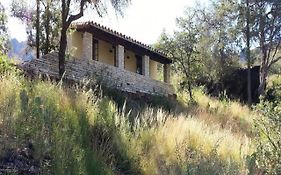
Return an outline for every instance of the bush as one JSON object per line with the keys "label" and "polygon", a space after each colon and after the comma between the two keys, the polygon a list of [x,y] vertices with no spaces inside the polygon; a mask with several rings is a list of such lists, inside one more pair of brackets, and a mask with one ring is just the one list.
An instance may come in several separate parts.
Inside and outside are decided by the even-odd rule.
{"label": "bush", "polygon": [[281,99],[281,77],[280,75],[274,76],[274,75],[270,77],[270,81],[269,86],[267,89],[266,94],[264,100],[269,101],[272,103],[279,103]]}
{"label": "bush", "polygon": [[256,138],[257,150],[254,155],[256,158],[258,167],[267,174],[281,174],[281,117],[281,103],[273,103],[264,101],[259,105],[257,109],[262,115],[256,122],[256,129],[258,134]]}
{"label": "bush", "polygon": [[14,70],[15,68],[11,61],[10,61],[6,55],[1,54],[1,51],[0,54],[0,74],[5,73],[3,72]]}

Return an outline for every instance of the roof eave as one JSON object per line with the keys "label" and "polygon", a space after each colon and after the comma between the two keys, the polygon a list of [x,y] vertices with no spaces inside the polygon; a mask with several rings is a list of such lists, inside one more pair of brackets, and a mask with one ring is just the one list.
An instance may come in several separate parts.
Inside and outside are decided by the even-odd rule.
{"label": "roof eave", "polygon": [[77,31],[83,32],[96,33],[96,35],[94,35],[100,39],[104,40],[113,44],[117,44],[124,45],[124,47],[136,52],[138,54],[145,54],[151,57],[151,59],[161,63],[164,64],[171,64],[172,60],[162,53],[156,50],[151,47],[141,43],[127,36],[112,30],[103,26],[101,26],[96,23],[90,22],[86,22],[88,23],[77,23],[72,26],[72,27],[76,28]]}

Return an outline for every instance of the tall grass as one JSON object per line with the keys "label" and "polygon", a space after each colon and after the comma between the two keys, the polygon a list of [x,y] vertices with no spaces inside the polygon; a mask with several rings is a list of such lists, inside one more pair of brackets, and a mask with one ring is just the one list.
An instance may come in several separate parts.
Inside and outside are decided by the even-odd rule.
{"label": "tall grass", "polygon": [[135,136],[129,140],[133,143],[138,143],[138,146],[134,145],[130,147],[136,155],[139,155],[139,161],[144,174],[246,174],[246,166],[245,162],[247,155],[251,152],[250,139],[247,137],[234,134],[229,130],[220,128],[220,126],[205,123],[195,118],[181,116],[173,117],[160,110],[153,113],[151,109],[151,113],[147,112],[140,118],[144,118],[148,117],[147,120],[138,123],[134,132]]}
{"label": "tall grass", "polygon": [[[91,90],[75,87],[65,87],[59,84],[50,82],[44,82],[37,80],[30,81],[18,75],[5,73],[0,76],[0,132],[0,157],[7,149],[20,147],[30,142],[34,145],[34,157],[39,162],[42,173],[49,174],[166,174],[247,174],[246,158],[252,151],[250,138],[245,134],[238,132],[233,132],[233,124],[238,129],[250,125],[251,119],[246,117],[252,113],[246,108],[234,103],[230,103],[222,107],[220,103],[203,96],[198,96],[199,105],[188,114],[174,115],[159,109],[148,108],[136,116],[134,120],[129,120],[127,109],[118,110],[114,102],[106,98],[98,98]],[[245,112],[241,115],[232,108]],[[221,114],[225,119],[218,118]]]}
{"label": "tall grass", "polygon": [[[247,105],[244,105],[236,101],[229,100],[226,96],[219,99],[215,98],[209,96],[204,93],[202,88],[196,88],[193,92],[196,103],[188,106],[187,112],[192,116],[202,120],[207,123],[218,124],[221,128],[225,128],[230,130],[236,133],[245,134],[249,136],[253,136],[254,126],[253,128],[254,123],[254,119],[258,116],[255,111],[251,110]],[[185,92],[181,92],[179,96],[178,96],[182,103],[187,104],[189,100]]]}
{"label": "tall grass", "polygon": [[33,145],[35,151],[34,156],[42,169],[42,173],[61,174],[89,174],[93,173],[102,174],[110,174],[111,170],[100,159],[98,152],[92,149],[93,145],[91,141],[90,133],[91,127],[89,120],[93,120],[95,109],[90,101],[88,93],[82,90],[76,93],[72,94],[70,89],[65,90],[53,83],[49,82],[33,81],[34,82],[24,81],[20,81],[21,77],[6,74],[0,78],[0,86],[3,90],[0,95],[1,105],[0,117],[1,121],[1,132],[0,141],[4,143],[1,149],[3,153],[7,149],[11,149],[13,144],[15,148],[23,146],[29,142]]}

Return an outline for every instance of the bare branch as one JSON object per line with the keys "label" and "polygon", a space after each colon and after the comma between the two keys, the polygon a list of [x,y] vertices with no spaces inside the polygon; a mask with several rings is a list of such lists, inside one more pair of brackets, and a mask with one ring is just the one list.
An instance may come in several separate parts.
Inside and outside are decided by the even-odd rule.
{"label": "bare branch", "polygon": [[71,0],[67,0],[67,4],[66,7],[67,5],[66,12],[66,16],[65,20],[66,20],[68,15],[69,15],[70,7]]}
{"label": "bare branch", "polygon": [[42,1],[41,2],[45,9],[46,9],[47,5]]}
{"label": "bare branch", "polygon": [[276,45],[275,50],[272,57],[274,58],[278,52],[278,49],[281,49],[280,46],[281,42],[280,40],[277,44],[277,47]]}
{"label": "bare branch", "polygon": [[[85,0],[81,0],[80,5],[80,9],[79,13],[74,15],[70,15],[70,16],[67,21],[66,24],[68,29],[69,25],[70,27],[71,22],[72,22],[80,18],[84,15],[84,8],[86,1]],[[67,1],[70,3],[70,0]]]}
{"label": "bare branch", "polygon": [[269,65],[268,67],[271,67],[274,63],[278,62],[281,58],[281,56],[279,57],[278,57],[272,60]]}

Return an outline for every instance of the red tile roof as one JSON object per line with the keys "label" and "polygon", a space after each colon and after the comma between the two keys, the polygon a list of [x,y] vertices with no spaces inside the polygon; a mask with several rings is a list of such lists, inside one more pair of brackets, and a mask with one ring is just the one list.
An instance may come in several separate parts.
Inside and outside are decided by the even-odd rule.
{"label": "red tile roof", "polygon": [[156,54],[164,58],[169,62],[167,63],[169,63],[173,62],[168,58],[166,54],[156,49],[155,49],[148,45],[134,39],[129,36],[127,36],[121,33],[109,28],[105,26],[92,21],[87,21],[89,22],[74,22],[72,25],[73,27],[82,26],[84,27],[89,26],[99,29],[107,33],[109,33],[115,36],[130,42],[136,45]]}

